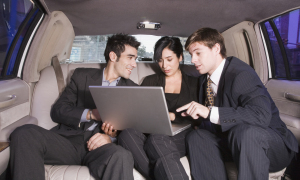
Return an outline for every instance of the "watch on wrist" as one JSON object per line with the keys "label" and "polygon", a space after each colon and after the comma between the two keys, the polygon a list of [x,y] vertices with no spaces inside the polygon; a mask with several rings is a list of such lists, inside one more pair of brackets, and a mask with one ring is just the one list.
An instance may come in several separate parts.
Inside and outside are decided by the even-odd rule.
{"label": "watch on wrist", "polygon": [[92,110],[90,108],[89,115],[89,120],[92,120]]}

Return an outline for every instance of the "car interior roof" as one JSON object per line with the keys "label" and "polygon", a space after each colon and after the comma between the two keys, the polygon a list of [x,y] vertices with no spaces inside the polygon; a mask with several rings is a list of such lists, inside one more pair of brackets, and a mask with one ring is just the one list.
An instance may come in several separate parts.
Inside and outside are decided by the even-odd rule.
{"label": "car interior roof", "polygon": [[[261,20],[290,9],[296,7],[300,6],[300,0],[265,0],[261,1],[253,0],[223,0],[219,1],[203,0],[186,0],[182,1],[178,0],[153,0],[149,1],[145,0],[91,0],[40,0],[47,11],[51,12],[56,11],[60,11],[64,12],[71,22],[73,26],[76,35],[97,35],[119,33],[137,34],[170,35],[186,37],[196,30],[202,27],[212,27],[222,32],[240,22],[247,20],[255,23]],[[161,23],[161,29],[157,30],[136,29],[137,23],[143,21],[157,22]]]}

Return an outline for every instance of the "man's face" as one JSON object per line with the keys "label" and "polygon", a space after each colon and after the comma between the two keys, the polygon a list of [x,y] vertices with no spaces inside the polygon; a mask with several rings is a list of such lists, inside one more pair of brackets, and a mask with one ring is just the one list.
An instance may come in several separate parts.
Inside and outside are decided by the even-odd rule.
{"label": "man's face", "polygon": [[219,55],[217,44],[210,49],[210,48],[206,46],[202,43],[194,42],[196,43],[191,44],[188,50],[190,54],[192,57],[192,63],[194,63],[196,68],[199,72],[200,74],[204,74],[208,73],[210,75],[215,71],[218,66],[217,59],[217,55]]}
{"label": "man's face", "polygon": [[125,45],[125,51],[123,52],[115,63],[115,64],[114,68],[116,73],[117,73],[119,77],[124,77],[122,78],[128,79],[130,76],[132,69],[136,67],[136,61],[135,61],[137,57],[137,49],[134,48],[134,47],[127,45]]}

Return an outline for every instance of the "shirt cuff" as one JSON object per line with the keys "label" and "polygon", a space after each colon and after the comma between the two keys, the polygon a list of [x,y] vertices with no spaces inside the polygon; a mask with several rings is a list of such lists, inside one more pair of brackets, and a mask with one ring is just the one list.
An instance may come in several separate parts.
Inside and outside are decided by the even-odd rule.
{"label": "shirt cuff", "polygon": [[218,107],[212,107],[211,110],[210,117],[210,121],[215,124],[220,124],[219,115]]}
{"label": "shirt cuff", "polygon": [[112,143],[114,143],[118,140],[116,139],[118,138],[109,136],[111,140]]}
{"label": "shirt cuff", "polygon": [[83,122],[88,122],[91,120],[87,120],[86,117],[89,110],[90,109],[85,109],[82,114],[80,121],[80,123]]}

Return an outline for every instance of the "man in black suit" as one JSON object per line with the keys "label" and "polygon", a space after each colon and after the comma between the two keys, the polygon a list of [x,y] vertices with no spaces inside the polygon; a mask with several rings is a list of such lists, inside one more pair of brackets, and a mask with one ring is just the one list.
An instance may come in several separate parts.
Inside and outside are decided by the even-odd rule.
{"label": "man in black suit", "polygon": [[88,166],[91,173],[96,179],[116,179],[133,180],[133,159],[131,153],[120,146],[113,143],[116,132],[107,124],[101,123],[101,119],[95,105],[88,87],[92,85],[113,86],[135,86],[136,84],[128,79],[132,69],[136,67],[137,50],[140,44],[134,37],[122,34],[117,34],[108,38],[106,49],[104,54],[107,62],[105,70],[77,68],[72,76],[70,84],[66,87],[62,94],[53,106],[51,110],[51,117],[58,125],[49,131],[38,126],[34,125],[25,125],[16,129],[11,135],[11,154],[10,165],[13,179],[45,179],[45,175],[44,164],[57,165],[84,165]]}
{"label": "man in black suit", "polygon": [[298,144],[296,139],[279,117],[279,112],[269,94],[254,70],[245,63],[234,57],[226,57],[226,51],[222,35],[216,30],[209,28],[202,28],[192,34],[188,39],[185,45],[186,50],[191,54],[193,62],[200,73],[206,75],[200,76],[200,85],[199,103],[192,102],[176,110],[179,111],[187,110],[181,114],[184,116],[190,116],[195,119],[202,118],[202,123],[199,128],[190,133],[187,137],[188,149],[191,167],[191,174],[194,179],[227,179],[225,167],[223,161],[234,161],[237,167],[239,180],[251,180],[268,179],[268,173],[281,170],[289,164],[294,155],[298,150]]}

